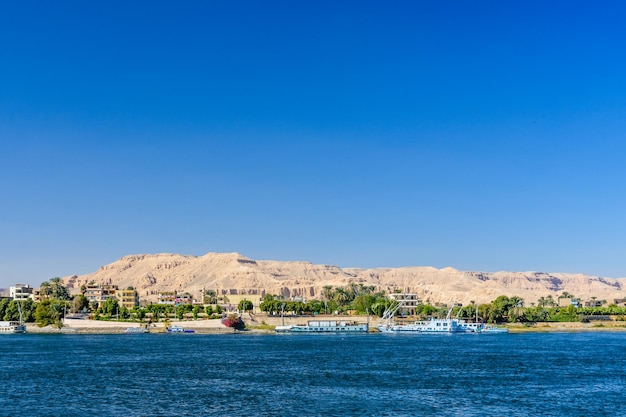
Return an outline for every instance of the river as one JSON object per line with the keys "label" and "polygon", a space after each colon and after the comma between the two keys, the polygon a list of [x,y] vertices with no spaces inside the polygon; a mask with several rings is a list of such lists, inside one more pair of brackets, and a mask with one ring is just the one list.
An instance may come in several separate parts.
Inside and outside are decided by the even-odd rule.
{"label": "river", "polygon": [[69,416],[109,415],[114,416],[583,416],[626,415],[624,396],[626,368],[626,333],[535,333],[492,335],[395,335],[373,334],[358,335],[246,334],[219,335],[185,334],[90,335],[44,334],[5,335],[0,336],[1,372],[0,415]]}

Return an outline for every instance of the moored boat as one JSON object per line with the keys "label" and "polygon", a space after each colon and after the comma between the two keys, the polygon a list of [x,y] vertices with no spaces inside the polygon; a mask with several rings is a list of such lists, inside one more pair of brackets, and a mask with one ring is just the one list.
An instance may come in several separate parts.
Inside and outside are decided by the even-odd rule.
{"label": "moored boat", "polygon": [[389,324],[378,326],[379,331],[386,333],[404,332],[423,333],[453,333],[472,332],[468,328],[464,327],[462,322],[457,319],[452,319],[448,318],[444,319],[439,319],[433,318],[427,321],[418,321],[408,324]]}
{"label": "moored boat", "polygon": [[486,325],[476,317],[475,321],[470,321],[457,318],[451,318],[452,309],[449,310],[445,319],[439,318],[432,318],[427,321],[417,321],[413,323],[403,324],[394,324],[395,313],[406,303],[406,298],[399,298],[397,303],[383,313],[383,324],[378,326],[378,330],[383,333],[480,333],[485,334],[508,333],[508,329],[491,325]]}
{"label": "moored boat", "polygon": [[484,325],[480,333],[487,334],[499,334],[508,333],[509,329],[504,327],[500,327],[492,325]]}
{"label": "moored boat", "polygon": [[195,330],[191,329],[186,329],[180,326],[169,326],[165,328],[168,333],[195,333]]}
{"label": "moored boat", "polygon": [[149,331],[147,328],[143,327],[127,327],[124,332],[130,334],[138,334],[149,333]]}
{"label": "moored boat", "polygon": [[308,324],[296,325],[288,325],[276,326],[275,331],[281,333],[311,333],[356,332],[367,332],[370,326],[366,323],[360,323],[341,320],[311,320],[306,323]]}
{"label": "moored boat", "polygon": [[26,326],[24,322],[21,306],[20,302],[18,300],[17,306],[19,313],[19,321],[12,320],[8,321],[0,321],[0,334],[13,334],[26,333]]}
{"label": "moored boat", "polygon": [[0,321],[0,334],[22,333],[26,333],[26,328],[25,324],[17,321]]}

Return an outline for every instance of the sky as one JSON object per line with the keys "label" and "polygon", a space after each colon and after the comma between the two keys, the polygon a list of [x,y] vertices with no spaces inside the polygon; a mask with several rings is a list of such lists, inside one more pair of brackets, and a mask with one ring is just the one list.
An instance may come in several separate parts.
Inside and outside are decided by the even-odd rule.
{"label": "sky", "polygon": [[87,274],[128,254],[238,252],[253,259],[298,260],[349,267],[448,266],[462,270],[567,272],[626,278],[626,24],[626,5],[620,2],[536,1],[310,1],[228,1],[42,2],[27,1],[0,3],[0,288],[24,282],[35,286],[52,277]]}

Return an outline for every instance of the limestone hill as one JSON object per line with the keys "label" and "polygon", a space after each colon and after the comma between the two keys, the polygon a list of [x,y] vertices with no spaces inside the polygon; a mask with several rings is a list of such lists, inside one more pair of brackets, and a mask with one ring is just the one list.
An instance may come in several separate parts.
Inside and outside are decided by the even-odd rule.
{"label": "limestone hill", "polygon": [[368,285],[390,292],[397,290],[416,293],[424,300],[443,303],[458,302],[466,304],[471,300],[481,303],[488,302],[500,295],[516,295],[524,298],[527,303],[536,302],[538,298],[551,295],[555,298],[564,291],[584,299],[593,298],[610,300],[626,297],[625,281],[581,274],[530,272],[478,272],[460,271],[452,268],[414,267],[364,269],[312,264],[308,262],[288,262],[261,260],[253,260],[237,253],[208,253],[202,256],[193,256],[173,254],[150,254],[126,256],[89,274],[63,278],[72,292],[77,293],[81,286],[91,282],[117,285],[121,288],[132,286],[137,289],[141,298],[152,302],[156,301],[158,292],[173,290],[190,293],[195,297],[199,297],[202,289],[224,291],[228,294],[255,295],[260,297],[265,294],[279,294],[287,297],[302,296],[307,298],[320,297],[324,286],[344,286],[351,282]]}

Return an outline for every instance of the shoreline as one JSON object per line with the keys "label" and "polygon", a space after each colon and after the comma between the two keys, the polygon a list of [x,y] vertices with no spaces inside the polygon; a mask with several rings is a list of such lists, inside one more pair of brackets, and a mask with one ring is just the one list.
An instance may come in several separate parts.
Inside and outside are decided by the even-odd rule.
{"label": "shoreline", "polygon": [[[275,333],[272,327],[283,324],[302,324],[313,317],[281,317],[247,314],[243,317],[247,330],[237,331],[222,324],[220,319],[190,321],[169,321],[170,325],[191,329],[197,334],[271,333]],[[82,319],[65,319],[62,328],[52,326],[40,327],[33,323],[27,323],[27,333],[34,334],[125,334],[126,328],[139,328],[142,323],[134,322],[117,322]],[[508,328],[510,333],[559,333],[567,332],[571,333],[588,332],[626,332],[626,322],[604,321],[592,323],[569,322],[543,322],[530,325],[519,323],[500,325]],[[344,320],[366,323],[368,318],[360,316],[332,316],[317,316],[316,319]],[[164,322],[158,322],[150,324],[149,333],[160,334],[166,334]],[[370,329],[375,328],[378,320],[370,319]],[[379,333],[376,329],[369,333]]]}

